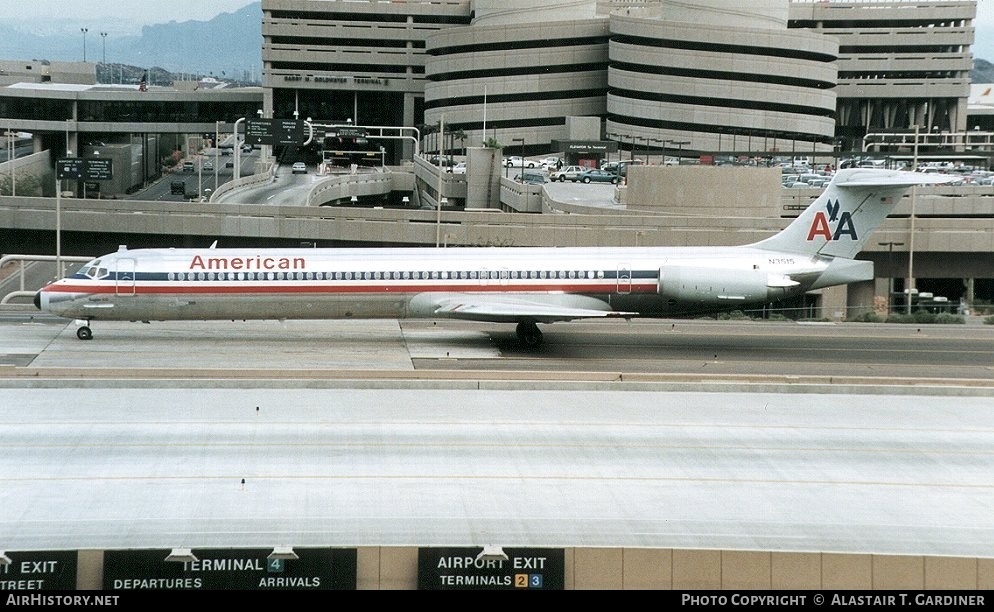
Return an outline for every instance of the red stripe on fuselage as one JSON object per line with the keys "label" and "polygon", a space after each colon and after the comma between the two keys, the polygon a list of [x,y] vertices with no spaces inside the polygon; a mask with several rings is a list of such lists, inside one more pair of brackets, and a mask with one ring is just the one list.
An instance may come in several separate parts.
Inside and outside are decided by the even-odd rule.
{"label": "red stripe on fuselage", "polygon": [[[105,294],[128,296],[133,294],[152,295],[163,295],[216,294],[221,295],[266,294],[395,293],[457,292],[462,293],[496,292],[507,293],[617,293],[617,283],[597,282],[569,284],[502,284],[498,281],[488,285],[470,284],[391,284],[333,285],[316,283],[284,285],[263,282],[229,285],[195,283],[171,283],[159,285],[140,284],[63,284],[47,286],[43,291],[56,293]],[[625,293],[656,293],[656,282],[648,283],[637,283],[625,284]]]}

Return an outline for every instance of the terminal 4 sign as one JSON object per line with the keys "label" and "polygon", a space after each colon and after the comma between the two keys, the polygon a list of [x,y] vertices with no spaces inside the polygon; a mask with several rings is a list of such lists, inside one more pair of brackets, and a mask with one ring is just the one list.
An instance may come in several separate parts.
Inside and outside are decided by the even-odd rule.
{"label": "terminal 4 sign", "polygon": [[82,179],[90,181],[99,180],[109,180],[113,177],[112,164],[112,159],[76,158],[57,160],[56,164],[57,176],[58,180],[69,179]]}
{"label": "terminal 4 sign", "polygon": [[268,559],[273,548],[263,549],[193,549],[192,553],[196,560],[184,561],[165,561],[171,550],[133,550],[105,551],[104,556],[104,590],[356,590],[356,549],[306,548],[293,550],[298,559]]}

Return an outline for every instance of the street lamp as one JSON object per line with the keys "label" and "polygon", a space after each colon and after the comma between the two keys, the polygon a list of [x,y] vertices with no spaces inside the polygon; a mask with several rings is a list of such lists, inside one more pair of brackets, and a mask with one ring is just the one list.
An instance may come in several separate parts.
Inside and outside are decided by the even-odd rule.
{"label": "street lamp", "polygon": [[6,133],[7,142],[9,150],[7,158],[9,165],[10,163],[11,187],[11,195],[16,197],[16,172],[15,168],[16,164],[16,134],[11,126],[8,126],[8,129]]}
{"label": "street lamp", "polygon": [[108,34],[107,32],[100,32],[100,36],[102,37],[102,62],[100,63],[106,64],[106,38]]}
{"label": "street lamp", "polygon": [[677,157],[682,160],[682,146],[692,143],[690,141],[686,141],[666,140],[665,142],[668,144],[677,145],[678,149]]}
{"label": "street lamp", "polygon": [[82,27],[80,29],[83,35],[83,61],[85,64],[86,60],[86,33],[88,32],[88,28]]}
{"label": "street lamp", "polygon": [[893,260],[892,255],[894,246],[904,246],[903,242],[890,241],[886,242],[879,242],[878,245],[888,247],[888,267],[887,271],[888,275],[888,285],[887,308],[888,315],[891,311],[891,301],[893,294]]}
{"label": "street lamp", "polygon": [[[912,293],[915,292],[915,283],[913,269],[916,202],[917,191],[916,186],[912,185],[911,192],[911,208],[909,238],[908,275],[906,313],[910,315],[912,311],[911,301]],[[919,125],[915,124],[915,140],[913,150],[913,160],[912,171],[917,171],[919,139],[920,130]]]}
{"label": "street lamp", "polygon": [[512,142],[521,142],[521,156],[520,154],[521,162],[521,168],[519,177],[523,183],[524,181],[524,169],[525,165],[524,158],[524,138],[513,138]]}

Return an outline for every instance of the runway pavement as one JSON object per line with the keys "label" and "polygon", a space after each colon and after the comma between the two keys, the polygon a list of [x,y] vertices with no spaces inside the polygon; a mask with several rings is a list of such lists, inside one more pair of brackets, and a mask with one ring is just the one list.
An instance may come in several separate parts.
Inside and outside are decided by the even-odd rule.
{"label": "runway pavement", "polygon": [[[8,550],[274,546],[477,546],[704,548],[991,557],[994,547],[994,392],[989,325],[952,326],[948,329],[690,321],[559,325],[547,327],[544,352],[525,354],[507,326],[417,321],[98,323],[91,341],[76,340],[72,323],[22,312],[0,316],[0,481],[6,500],[0,507],[0,540]],[[933,376],[910,377],[904,353],[926,353],[911,362]],[[948,380],[939,374],[964,369],[971,375]]]}

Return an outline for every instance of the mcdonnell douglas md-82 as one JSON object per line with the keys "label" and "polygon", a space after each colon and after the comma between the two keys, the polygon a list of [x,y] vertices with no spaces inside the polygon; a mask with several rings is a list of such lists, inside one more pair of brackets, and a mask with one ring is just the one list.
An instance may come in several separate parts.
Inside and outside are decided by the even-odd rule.
{"label": "mcdonnell douglas md-82", "polygon": [[143,249],[118,251],[92,260],[74,274],[42,288],[33,300],[39,309],[77,320],[79,339],[92,339],[91,322],[103,320],[180,320],[370,318],[447,318],[516,324],[517,336],[527,345],[540,345],[543,336],[537,324],[598,317],[662,317],[708,313],[770,303],[815,289],[873,279],[873,262],[854,260],[869,236],[912,185],[948,182],[952,177],[873,169],[840,169],[818,199],[778,234],[750,245],[726,247],[469,247],[447,248]]}

